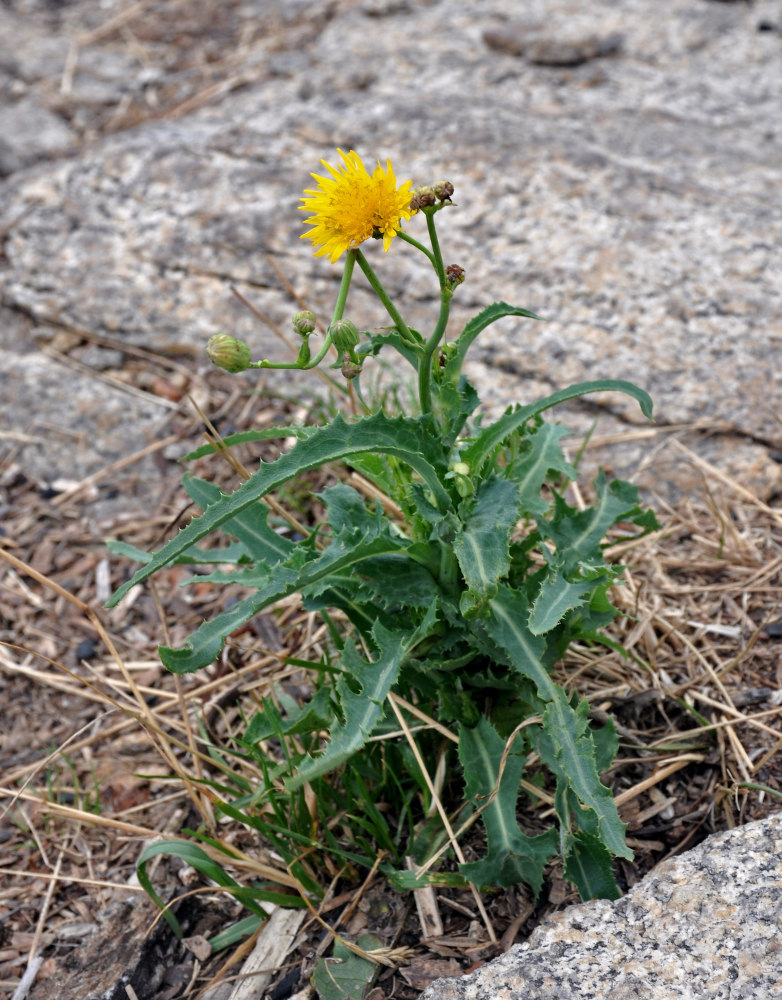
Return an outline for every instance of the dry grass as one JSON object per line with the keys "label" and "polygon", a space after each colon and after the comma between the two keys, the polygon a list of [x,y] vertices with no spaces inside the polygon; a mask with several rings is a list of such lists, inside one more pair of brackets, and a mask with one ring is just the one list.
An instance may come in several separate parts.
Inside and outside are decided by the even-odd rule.
{"label": "dry grass", "polygon": [[[297,879],[244,828],[215,818],[215,794],[203,781],[221,775],[197,734],[199,718],[213,740],[228,746],[248,713],[280,682],[297,679],[285,657],[318,657],[324,636],[312,616],[302,615],[294,603],[233,637],[214,669],[181,679],[162,672],[154,651],[157,641],[176,642],[228,595],[200,585],[186,599],[177,587],[182,567],[160,574],[153,589],[136,592],[108,615],[100,607],[125,569],[106,556],[101,537],[110,533],[149,548],[185,513],[176,470],[168,468],[159,509],[144,518],[115,514],[97,524],[89,517],[89,491],[98,489],[100,477],[56,497],[42,497],[9,452],[0,475],[10,513],[0,551],[0,696],[3,712],[2,832],[0,909],[9,932],[0,946],[0,989],[17,990],[26,973],[42,987],[95,924],[97,913],[112,899],[139,895],[133,872],[141,846],[199,824],[236,854],[232,870],[237,879],[263,878],[295,893]],[[624,614],[608,632],[627,652],[575,647],[560,667],[560,680],[589,698],[596,721],[613,715],[623,744],[609,776],[636,854],[634,862],[620,862],[619,881],[628,887],[664,857],[692,846],[709,833],[761,817],[777,807],[782,791],[781,731],[782,659],[765,626],[781,617],[782,513],[689,453],[681,458],[702,468],[703,492],[670,508],[658,500],[663,530],[639,542],[616,540],[612,551],[628,568],[615,596]],[[374,927],[372,913],[378,898],[386,905],[382,989],[413,997],[430,975],[457,971],[522,937],[549,911],[573,900],[572,891],[552,867],[542,907],[536,908],[520,889],[483,898],[460,891],[418,892],[416,914],[388,899],[374,872],[352,887],[323,859],[320,878],[333,881],[323,903],[291,937],[290,966],[306,972],[340,927],[349,936]],[[207,384],[208,408],[230,424],[258,426],[290,416],[288,405],[246,392],[216,373]],[[182,981],[156,997],[201,996],[216,972],[228,977],[255,947],[255,971],[269,942],[261,936],[216,962],[185,951],[173,960]],[[538,802],[524,819],[534,831],[552,811],[550,790],[524,782]],[[173,422],[172,438],[197,440],[202,426],[182,408]],[[431,725],[394,698],[401,732],[414,743],[414,725]],[[477,847],[466,828],[450,832],[458,855]],[[286,971],[286,961],[277,957],[270,990]],[[133,464],[106,476],[125,475],[132,488]],[[155,876],[171,887],[165,863]],[[261,780],[244,762],[245,777]]]}

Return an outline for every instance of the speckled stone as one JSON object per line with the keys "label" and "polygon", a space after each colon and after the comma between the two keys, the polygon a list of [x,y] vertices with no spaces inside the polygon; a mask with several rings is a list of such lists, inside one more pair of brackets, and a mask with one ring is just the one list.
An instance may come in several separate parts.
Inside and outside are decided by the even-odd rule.
{"label": "speckled stone", "polygon": [[[782,210],[775,192],[782,190],[782,36],[757,26],[778,21],[778,0],[731,4],[667,0],[664,18],[650,17],[648,0],[500,0],[372,2],[296,0],[245,0],[213,8],[226,38],[244,38],[231,84],[193,105],[207,82],[187,74],[169,82],[183,89],[180,110],[112,131],[127,101],[148,109],[146,90],[166,86],[166,51],[148,48],[144,60],[121,32],[83,44],[70,74],[64,37],[85,37],[123,9],[121,0],[76,0],[60,8],[65,26],[52,26],[53,6],[28,0],[3,15],[17,27],[0,35],[0,86],[9,102],[32,101],[87,141],[78,153],[24,167],[0,183],[0,302],[36,324],[84,328],[153,348],[173,341],[200,345],[220,330],[248,339],[255,355],[283,359],[286,349],[230,293],[233,284],[278,324],[286,324],[294,306],[268,259],[273,259],[312,308],[329,315],[342,269],[314,257],[302,241],[298,198],[321,157],[334,158],[334,147],[354,148],[368,161],[391,156],[398,176],[424,183],[446,175],[456,184],[455,210],[441,216],[441,240],[447,259],[467,267],[467,279],[455,295],[450,337],[476,311],[497,299],[518,303],[548,318],[546,324],[505,320],[482,334],[469,363],[489,413],[582,380],[610,377],[634,380],[653,395],[660,437],[612,447],[596,457],[628,476],[667,435],[685,435],[689,445],[766,498],[779,489],[780,467],[767,457],[782,448],[779,407],[782,391]],[[412,248],[395,244],[389,254],[370,244],[368,253],[410,325],[426,331],[438,313],[435,291]],[[613,394],[561,409],[565,422],[583,434],[599,414],[599,436],[645,427],[636,404]],[[351,292],[349,313],[361,325],[380,326],[387,320],[358,280]],[[665,472],[648,475],[648,485],[662,489],[669,475],[684,492],[699,478],[674,451]],[[539,65],[543,43],[552,62],[558,46],[575,65]],[[5,135],[20,164],[30,160],[17,135]],[[504,36],[522,40],[503,51],[486,40]],[[68,382],[63,383],[62,419],[68,421]]]}
{"label": "speckled stone", "polygon": [[569,907],[538,927],[524,944],[513,947],[504,955],[468,976],[434,982],[422,995],[421,1000],[635,1000],[769,1000],[782,996],[782,812],[762,820],[707,839],[698,848],[661,864],[617,902],[600,900]]}

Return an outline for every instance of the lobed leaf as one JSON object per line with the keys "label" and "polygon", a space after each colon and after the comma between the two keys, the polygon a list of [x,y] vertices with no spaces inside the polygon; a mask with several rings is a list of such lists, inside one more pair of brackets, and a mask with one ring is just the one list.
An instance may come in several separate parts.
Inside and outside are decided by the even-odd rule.
{"label": "lobed leaf", "polygon": [[611,791],[601,783],[597,769],[597,756],[594,738],[588,726],[589,704],[583,699],[574,710],[564,690],[556,687],[554,697],[543,714],[543,739],[539,739],[538,751],[564,787],[573,791],[580,801],[594,812],[597,826],[596,832],[605,847],[614,855],[626,858],[634,856],[625,841],[625,825],[620,819]]}
{"label": "lobed leaf", "polygon": [[341,665],[344,672],[333,687],[341,707],[342,719],[335,719],[329,734],[329,741],[322,754],[317,757],[306,757],[299,765],[294,775],[285,782],[291,791],[344,763],[363,747],[385,714],[385,700],[397,678],[400,669],[411,649],[430,633],[437,620],[437,608],[433,603],[421,624],[416,630],[392,632],[377,622],[373,630],[373,637],[379,653],[374,661],[362,659],[351,639],[345,644]]}
{"label": "lobed leaf", "polygon": [[509,536],[518,519],[520,502],[517,486],[508,480],[493,477],[482,482],[456,534],[453,546],[468,589],[467,598],[471,605],[480,606],[497,593],[499,580],[507,575],[510,563]]}
{"label": "lobed leaf", "polygon": [[487,833],[487,855],[479,861],[460,864],[459,871],[476,885],[508,887],[522,881],[532,888],[536,898],[540,891],[545,865],[558,848],[558,837],[553,827],[539,836],[529,836],[521,830],[516,819],[516,806],[526,759],[512,753],[508,755],[495,797],[485,806],[486,801],[497,785],[506,744],[487,719],[482,718],[474,728],[462,727],[459,736],[459,756],[467,784],[466,793],[476,807],[485,805],[481,817]]}
{"label": "lobed leaf", "polygon": [[232,494],[220,496],[200,517],[193,520],[162,548],[128,581],[116,590],[106,605],[115,606],[132,587],[175,559],[190,546],[212,531],[240,515],[265,495],[297,475],[332,461],[345,460],[356,454],[375,452],[396,456],[414,469],[427,485],[438,508],[444,511],[451,506],[451,499],[443,483],[447,471],[444,451],[438,441],[424,426],[429,418],[421,418],[417,421],[404,418],[388,418],[381,412],[349,424],[339,414],[330,425],[314,429],[310,435],[297,441],[296,446],[274,462],[264,465]]}
{"label": "lobed leaf", "polygon": [[543,519],[538,522],[539,531],[556,544],[558,557],[566,574],[570,572],[581,562],[603,563],[600,545],[610,527],[619,521],[643,515],[638,503],[638,492],[636,487],[621,480],[607,481],[604,471],[600,469],[595,477],[594,484],[597,496],[595,504],[581,511],[568,506],[561,498],[557,498],[554,518],[549,520]]}
{"label": "lobed leaf", "polygon": [[608,577],[607,575],[595,577],[570,583],[557,568],[552,567],[542,584],[539,592],[532,606],[528,622],[530,632],[537,637],[552,630],[571,611],[587,602],[592,594]]}
{"label": "lobed leaf", "polygon": [[597,898],[616,899],[621,896],[613,873],[611,856],[599,837],[583,831],[578,831],[574,834],[567,833],[565,837],[564,862],[563,875],[576,885],[583,901]]}
{"label": "lobed leaf", "polygon": [[505,585],[501,585],[496,596],[490,602],[490,615],[484,626],[487,633],[503,654],[506,661],[522,675],[533,681],[540,697],[549,702],[555,695],[556,687],[543,660],[545,642],[531,632],[528,626],[529,608],[526,596]]}
{"label": "lobed leaf", "polygon": [[525,437],[526,451],[509,465],[506,476],[517,484],[524,514],[543,517],[547,512],[551,504],[541,496],[541,489],[551,473],[559,474],[570,480],[576,478],[577,470],[566,460],[559,443],[561,438],[569,433],[568,428],[558,424],[543,423]]}
{"label": "lobed leaf", "polygon": [[[246,548],[248,555],[255,561],[265,561],[271,564],[287,557],[295,546],[294,542],[276,532],[268,524],[269,509],[263,503],[253,503],[223,525],[223,531],[239,540]],[[203,510],[218,501],[224,495],[215,484],[186,474],[182,481],[183,488],[198,506]]]}

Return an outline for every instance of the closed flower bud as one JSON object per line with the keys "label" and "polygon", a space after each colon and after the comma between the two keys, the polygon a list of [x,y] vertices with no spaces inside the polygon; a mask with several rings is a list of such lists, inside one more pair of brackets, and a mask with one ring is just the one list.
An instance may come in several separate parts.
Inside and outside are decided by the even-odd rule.
{"label": "closed flower bud", "polygon": [[450,201],[454,192],[454,186],[449,180],[440,180],[434,186],[434,193],[437,199],[441,201]]}
{"label": "closed flower bud", "polygon": [[309,310],[301,310],[294,315],[292,323],[294,331],[303,337],[306,337],[316,329],[316,318],[314,313]]}
{"label": "closed flower bud", "polygon": [[465,269],[456,264],[451,264],[446,267],[446,277],[449,285],[452,289],[465,281]]}
{"label": "closed flower bud", "polygon": [[411,197],[410,207],[413,212],[416,212],[423,208],[433,206],[436,199],[434,189],[430,186],[424,186],[414,190]]}
{"label": "closed flower bud", "polygon": [[341,372],[346,379],[350,380],[357,377],[362,372],[362,364],[351,359],[349,354],[347,352],[342,355]]}
{"label": "closed flower bud", "polygon": [[217,334],[210,338],[206,347],[206,352],[213,364],[218,367],[232,373],[237,373],[245,370],[251,365],[251,353],[247,344],[227,334]]}
{"label": "closed flower bud", "polygon": [[329,332],[333,345],[340,354],[347,352],[352,352],[359,342],[359,333],[357,328],[353,322],[347,319],[341,319],[334,323],[329,328]]}

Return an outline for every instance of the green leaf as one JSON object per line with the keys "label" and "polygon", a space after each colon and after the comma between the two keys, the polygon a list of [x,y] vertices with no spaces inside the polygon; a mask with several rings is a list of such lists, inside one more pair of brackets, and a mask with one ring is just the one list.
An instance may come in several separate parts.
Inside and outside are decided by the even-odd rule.
{"label": "green leaf", "polygon": [[492,323],[502,318],[512,316],[542,320],[540,316],[520,307],[515,307],[501,301],[492,304],[483,310],[468,322],[455,343],[456,349],[454,355],[446,365],[445,378],[455,379],[461,371],[465,357],[471,345],[478,335]]}
{"label": "green leaf", "polygon": [[331,487],[324,489],[319,495],[327,507],[327,520],[335,535],[350,530],[379,531],[383,522],[383,515],[378,503],[374,505],[371,512],[359,492],[343,483],[339,483]]}
{"label": "green leaf", "polygon": [[574,710],[565,692],[556,686],[554,696],[543,715],[543,738],[538,740],[538,752],[563,785],[572,790],[582,804],[595,812],[597,832],[601,841],[612,854],[626,858],[634,856],[625,841],[626,824],[621,822],[611,791],[601,783],[597,769],[597,756],[594,738],[588,724],[589,704],[582,699]]}
{"label": "green leaf", "polygon": [[485,602],[496,594],[499,580],[507,575],[510,563],[509,548],[509,536],[518,519],[520,502],[516,485],[508,480],[492,477],[481,484],[457,533],[454,542],[454,550],[468,588],[467,598],[472,608],[481,608]]}
{"label": "green leaf", "polygon": [[[287,437],[305,437],[310,429],[309,427],[275,427],[263,429],[257,429],[239,432],[222,438],[222,444],[227,447],[263,440],[276,439]],[[209,443],[198,448],[183,457],[181,461],[195,460],[223,451],[219,444],[213,444]]]}
{"label": "green leaf", "polygon": [[598,837],[583,831],[579,831],[574,835],[568,833],[565,837],[564,866],[563,871],[566,878],[575,884],[583,901],[597,898],[618,899],[621,895],[615,881],[610,853]]}
{"label": "green leaf", "polygon": [[269,738],[297,734],[311,734],[326,726],[333,716],[330,704],[330,693],[327,685],[319,688],[311,699],[303,705],[293,702],[292,710],[284,720],[274,703],[268,699],[264,701],[262,709],[254,714],[245,732],[241,742],[245,745],[251,746]]}
{"label": "green leaf", "polygon": [[564,457],[559,442],[562,437],[571,432],[564,425],[544,423],[524,438],[526,449],[523,454],[512,462],[507,470],[506,477],[514,481],[518,486],[522,510],[525,514],[542,517],[548,511],[550,503],[541,496],[541,490],[550,473],[560,474],[570,480],[577,478],[577,471]]}
{"label": "green leaf", "polygon": [[484,460],[514,431],[522,427],[527,421],[548,409],[568,400],[593,392],[618,391],[629,395],[637,400],[643,413],[648,419],[652,419],[652,400],[645,391],[627,381],[610,379],[579,383],[559,391],[534,403],[518,408],[504,415],[493,424],[483,430],[476,438],[462,453],[462,459],[468,463],[472,469],[478,469]]}
{"label": "green leaf", "polygon": [[255,592],[210,621],[203,623],[181,648],[159,647],[160,656],[167,668],[176,673],[191,672],[209,664],[219,655],[226,637],[263,609],[300,590],[305,598],[314,597],[329,591],[340,581],[349,586],[354,582],[351,576],[338,576],[370,557],[398,553],[410,544],[404,537],[391,535],[387,522],[377,521],[373,529],[362,536],[359,532],[340,533],[316,559],[301,545],[295,547],[288,561],[271,566],[263,563],[253,567],[210,573],[199,578],[201,582],[239,583],[244,586],[257,588]]}
{"label": "green leaf", "polygon": [[555,695],[556,686],[552,680],[543,660],[545,642],[530,631],[527,624],[529,617],[529,605],[524,595],[504,585],[499,588],[497,595],[490,603],[491,613],[484,626],[490,637],[504,653],[508,663],[521,674],[533,681],[540,697],[549,702]]}
{"label": "green leaf", "polygon": [[551,630],[572,610],[586,602],[591,594],[602,581],[602,577],[572,582],[567,581],[560,571],[552,570],[544,580],[537,597],[533,603],[528,623],[530,632],[537,637]]}
{"label": "green leaf", "polygon": [[335,684],[335,691],[339,701],[343,720],[336,719],[329,733],[329,741],[322,754],[316,757],[307,757],[300,763],[294,776],[286,781],[286,785],[291,791],[344,763],[365,745],[385,713],[385,700],[397,678],[402,664],[412,648],[430,633],[437,620],[437,608],[433,604],[420,626],[413,632],[391,632],[377,621],[373,630],[373,637],[379,653],[374,661],[367,661],[360,656],[352,640],[346,642],[341,660],[344,673]]}
{"label": "green leaf", "polygon": [[[251,559],[245,546],[239,541],[219,548],[203,549],[197,546],[192,546],[180,555],[176,560],[176,564],[202,565],[245,562]],[[106,544],[111,553],[145,564],[152,559],[152,554],[123,541],[115,540],[108,540]]]}
{"label": "green leaf", "polygon": [[[358,955],[349,949],[344,942],[336,940],[333,949],[333,958],[322,957],[316,962],[311,981],[321,1000],[361,1000],[378,972],[378,966],[373,962]],[[381,948],[380,940],[371,935],[364,935],[359,939],[358,946],[367,952]]]}
{"label": "green leaf", "polygon": [[440,588],[426,568],[402,553],[394,553],[386,555],[367,558],[361,565],[360,574],[365,584],[380,604],[384,607],[418,608],[429,607],[441,594]]}
{"label": "green leaf", "polygon": [[[259,587],[255,593],[236,604],[210,621],[203,623],[189,638],[186,644],[178,649],[160,645],[158,652],[165,666],[174,673],[188,673],[212,663],[219,654],[227,637],[261,610],[299,589],[297,583],[300,573],[294,568],[279,564],[267,570],[268,577],[265,585]],[[257,567],[253,572],[257,574],[261,572]]]}
{"label": "green leaf", "polygon": [[107,606],[115,606],[131,587],[145,579],[158,569],[169,564],[190,546],[215,529],[241,514],[258,500],[296,475],[332,461],[345,460],[356,454],[375,452],[396,456],[414,469],[427,485],[438,507],[443,511],[451,507],[451,499],[443,483],[447,470],[444,451],[437,439],[425,428],[432,418],[424,417],[416,421],[403,418],[388,419],[381,412],[348,424],[339,414],[330,425],[314,429],[308,437],[299,440],[291,451],[283,455],[275,462],[264,465],[231,495],[223,495],[206,509],[202,516],[193,520],[172,539],[144,566],[112,595]]}
{"label": "green leaf", "polygon": [[581,562],[603,563],[600,545],[610,527],[618,521],[633,518],[642,512],[638,504],[638,492],[636,487],[621,480],[613,480],[608,484],[604,471],[600,468],[593,483],[597,494],[596,504],[581,511],[576,510],[557,497],[554,519],[538,521],[538,526],[541,533],[555,542],[559,558],[567,575]]}
{"label": "green leaf", "polygon": [[[268,509],[265,504],[259,502],[250,505],[240,513],[223,524],[223,531],[236,538],[245,545],[248,553],[253,561],[264,561],[273,564],[287,557],[294,547],[295,543],[274,531],[268,524]],[[204,480],[185,474],[182,481],[183,487],[191,498],[203,510],[221,499],[223,495],[217,486]]]}
{"label": "green leaf", "polygon": [[454,872],[434,872],[429,870],[422,874],[418,874],[413,870],[394,869],[389,866],[382,866],[381,869],[388,879],[391,886],[399,892],[403,892],[430,886],[443,887],[464,887],[468,881],[462,874]]}
{"label": "green leaf", "polygon": [[[487,835],[487,855],[482,860],[459,865],[460,872],[478,886],[495,886],[508,887],[522,881],[529,886],[537,896],[540,891],[545,865],[558,848],[558,837],[553,827],[540,836],[529,836],[521,830],[516,819],[516,806],[526,760],[512,752],[508,755],[496,797],[484,808],[481,816]],[[482,717],[477,726],[460,728],[459,755],[467,785],[466,793],[476,807],[483,805],[497,783],[505,743],[486,719]]]}

